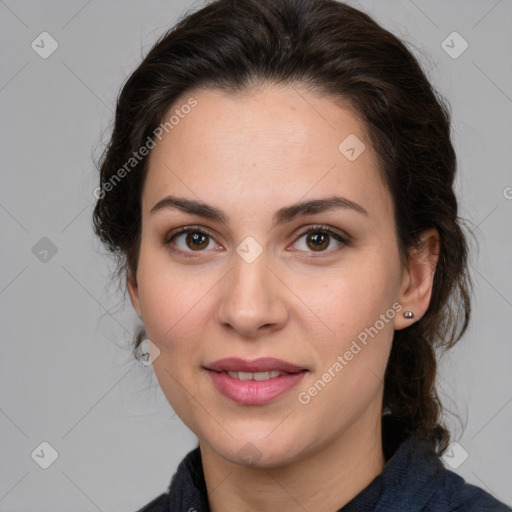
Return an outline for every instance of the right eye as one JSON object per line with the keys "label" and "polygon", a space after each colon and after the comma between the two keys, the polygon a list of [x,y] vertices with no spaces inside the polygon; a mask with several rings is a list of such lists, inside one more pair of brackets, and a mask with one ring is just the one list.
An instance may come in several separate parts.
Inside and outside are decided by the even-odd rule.
{"label": "right eye", "polygon": [[176,251],[176,250],[184,253],[203,252],[207,249],[211,249],[220,247],[209,233],[197,227],[192,226],[188,226],[174,231],[167,235],[164,241],[164,245],[170,246],[171,250]]}

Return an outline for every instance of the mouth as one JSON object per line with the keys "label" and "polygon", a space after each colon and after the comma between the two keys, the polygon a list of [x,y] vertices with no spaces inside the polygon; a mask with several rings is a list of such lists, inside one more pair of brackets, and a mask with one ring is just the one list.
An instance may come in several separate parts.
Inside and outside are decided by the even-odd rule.
{"label": "mouth", "polygon": [[254,372],[234,371],[224,371],[222,372],[217,372],[227,375],[232,378],[237,380],[246,381],[251,381],[249,380],[258,381],[265,381],[276,378],[283,375],[291,375],[291,373],[279,371]]}
{"label": "mouth", "polygon": [[251,373],[255,374],[262,373],[278,372],[283,373],[297,373],[301,371],[309,371],[304,367],[276,358],[268,357],[259,358],[251,361],[236,357],[231,357],[218,360],[205,366],[206,369],[218,372],[226,372]]}
{"label": "mouth", "polygon": [[251,405],[264,404],[276,399],[290,390],[300,381],[309,370],[298,365],[274,358],[262,358],[250,361],[239,358],[226,358],[204,366],[210,376],[215,388],[224,396],[237,403]]}

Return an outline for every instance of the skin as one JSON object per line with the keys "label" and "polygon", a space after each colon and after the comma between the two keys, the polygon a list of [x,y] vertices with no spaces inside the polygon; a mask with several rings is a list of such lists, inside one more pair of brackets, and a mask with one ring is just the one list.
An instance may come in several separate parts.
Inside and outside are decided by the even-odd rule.
{"label": "skin", "polygon": [[[142,225],[140,255],[136,275],[128,277],[128,288],[132,304],[145,323],[147,335],[160,352],[153,363],[155,374],[172,408],[199,439],[211,511],[308,511],[331,512],[343,506],[381,473],[385,463],[381,440],[383,381],[394,330],[405,328],[425,314],[430,299],[437,253],[438,233],[433,229],[423,233],[423,250],[412,253],[407,269],[400,264],[391,197],[380,176],[376,157],[362,124],[352,112],[329,99],[289,86],[269,86],[249,89],[238,95],[212,90],[189,91],[182,103],[193,95],[199,104],[153,148],[142,196]],[[250,359],[268,356],[283,359],[309,370],[298,386],[266,405],[240,405],[217,392],[203,366],[230,355]],[[397,313],[308,404],[299,403],[298,394],[310,387],[347,351],[358,334],[374,324],[395,303],[415,314],[413,321]],[[347,208],[300,216],[274,228],[272,218],[276,210],[300,201],[325,198],[340,195],[363,206],[368,216]],[[226,224],[172,208],[149,213],[157,202],[168,195],[202,201],[225,212],[229,219]],[[329,245],[320,249],[298,230],[324,223],[337,233],[352,237],[348,245],[328,237]],[[166,236],[179,227],[202,226],[212,237],[186,244],[186,233],[165,244]],[[355,161],[349,161],[337,148],[349,134],[355,134],[367,147]],[[235,250],[248,235],[257,241],[263,252],[249,264]],[[241,457],[249,452],[252,464]]]}

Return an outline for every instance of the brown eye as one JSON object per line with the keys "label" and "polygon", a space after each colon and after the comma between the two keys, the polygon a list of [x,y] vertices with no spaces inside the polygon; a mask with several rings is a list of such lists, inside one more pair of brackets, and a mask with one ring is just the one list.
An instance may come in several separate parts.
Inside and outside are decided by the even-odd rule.
{"label": "brown eye", "polygon": [[186,227],[169,234],[163,241],[164,245],[169,247],[174,252],[189,253],[196,252],[206,252],[204,250],[219,247],[218,245],[210,234],[198,228],[193,227]]}
{"label": "brown eye", "polygon": [[295,248],[302,252],[309,253],[313,252],[330,254],[335,252],[343,246],[349,246],[349,240],[331,229],[327,226],[314,226],[299,233],[297,240],[294,244]]}
{"label": "brown eye", "polygon": [[209,242],[209,236],[203,233],[199,232],[189,232],[186,236],[186,243],[189,248],[193,250],[199,250],[203,249],[207,247]]}
{"label": "brown eye", "polygon": [[316,232],[312,233],[309,233],[306,238],[306,242],[310,248],[314,251],[321,251],[327,248],[330,242],[330,238],[329,234],[322,232]]}

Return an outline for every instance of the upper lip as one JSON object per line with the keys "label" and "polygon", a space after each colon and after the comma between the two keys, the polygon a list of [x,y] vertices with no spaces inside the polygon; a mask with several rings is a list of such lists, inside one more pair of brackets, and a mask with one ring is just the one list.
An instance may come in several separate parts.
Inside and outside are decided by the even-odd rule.
{"label": "upper lip", "polygon": [[251,361],[242,359],[242,358],[231,357],[218,360],[205,366],[206,369],[212,370],[217,372],[228,371],[258,372],[279,371],[289,373],[296,373],[307,369],[279,359],[268,357],[259,358]]}

